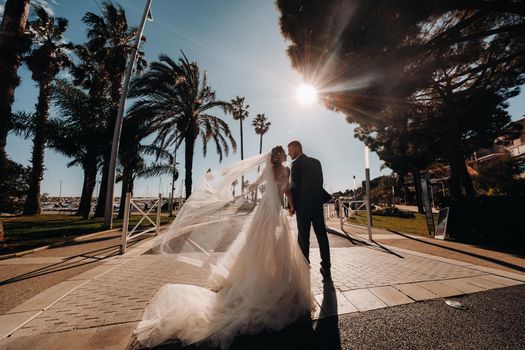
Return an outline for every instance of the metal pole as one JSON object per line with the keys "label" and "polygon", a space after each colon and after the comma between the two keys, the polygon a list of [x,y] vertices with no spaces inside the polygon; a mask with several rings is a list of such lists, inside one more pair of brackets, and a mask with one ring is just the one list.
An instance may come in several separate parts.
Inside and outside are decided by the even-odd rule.
{"label": "metal pole", "polygon": [[108,175],[104,222],[106,228],[111,229],[112,227],[113,213],[114,187],[117,158],[120,138],[122,127],[122,123],[125,105],[130,80],[140,43],[143,33],[147,16],[150,10],[152,0],[147,0],[147,1],[137,36],[129,59],[124,82],[122,88],[122,92],[119,103],[119,107],[114,129],[110,162]]}
{"label": "metal pole", "polygon": [[365,146],[365,173],[366,191],[366,195],[365,200],[367,216],[367,228],[368,232],[369,240],[372,240],[372,228],[371,230],[372,222],[371,218],[370,195],[370,180],[369,157],[369,150],[368,146]]}
{"label": "metal pole", "polygon": [[176,158],[176,150],[177,152],[176,148],[174,152],[173,165],[173,171],[172,178],[171,195],[169,201],[169,215],[170,217],[173,216],[174,204],[174,199],[175,183],[176,165],[177,165]]}
{"label": "metal pole", "polygon": [[122,228],[121,239],[120,254],[124,254],[126,252],[127,240],[127,236],[129,225],[130,208],[131,194],[129,191],[126,195],[125,202],[124,219]]}
{"label": "metal pole", "polygon": [[157,236],[160,232],[160,225],[161,213],[162,201],[162,197],[161,193],[159,193],[158,198],[157,210],[156,225],[156,230],[155,232]]}
{"label": "metal pole", "polygon": [[340,196],[338,199],[339,203],[339,208],[338,213],[340,220],[340,222],[341,230],[345,229],[344,228],[343,211],[344,212],[342,207],[343,203],[343,202]]}

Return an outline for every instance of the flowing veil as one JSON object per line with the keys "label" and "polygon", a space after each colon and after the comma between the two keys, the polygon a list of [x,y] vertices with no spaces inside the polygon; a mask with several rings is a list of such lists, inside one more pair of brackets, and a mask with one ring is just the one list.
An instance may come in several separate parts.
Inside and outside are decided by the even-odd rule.
{"label": "flowing veil", "polygon": [[234,198],[232,189],[235,181],[242,177],[254,172],[260,167],[260,175],[257,181],[257,185],[261,185],[267,182],[272,173],[269,163],[271,153],[265,153],[237,162],[214,171],[208,171],[183,206],[168,230],[154,241],[152,252],[159,254],[176,254],[177,259],[186,263],[209,269],[210,271],[220,275],[225,273],[224,268],[220,263],[220,257],[227,251],[249,221],[253,211],[254,203],[248,202],[242,194]]}

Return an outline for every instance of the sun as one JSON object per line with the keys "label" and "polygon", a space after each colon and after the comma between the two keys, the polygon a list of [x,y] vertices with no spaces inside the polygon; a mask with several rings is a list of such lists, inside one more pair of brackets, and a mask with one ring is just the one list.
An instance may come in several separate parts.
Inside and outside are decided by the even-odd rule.
{"label": "sun", "polygon": [[304,84],[297,89],[296,96],[299,102],[303,105],[310,105],[317,101],[317,97],[318,93],[316,88],[310,85]]}

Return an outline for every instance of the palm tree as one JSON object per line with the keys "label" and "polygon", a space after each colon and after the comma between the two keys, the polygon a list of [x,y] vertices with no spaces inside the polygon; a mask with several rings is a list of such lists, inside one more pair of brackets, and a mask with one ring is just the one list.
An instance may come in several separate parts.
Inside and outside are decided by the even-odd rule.
{"label": "palm tree", "polygon": [[30,40],[25,33],[26,26],[29,15],[30,5],[30,0],[7,0],[4,9],[4,13],[0,27],[0,182],[4,182],[4,177],[7,173],[8,160],[6,150],[6,146],[7,136],[10,129],[10,122],[15,88],[19,85],[20,81],[17,71],[22,61],[22,55],[29,48]]}
{"label": "palm tree", "polygon": [[[14,101],[14,92],[20,81],[17,72],[21,62],[23,53],[28,49],[30,41],[24,34],[30,7],[30,0],[7,0],[4,7],[4,15],[0,27],[0,184],[4,183],[9,161],[6,151],[7,136],[10,129],[10,122],[12,110],[12,105]],[[0,217],[0,231],[3,236],[3,223]]]}
{"label": "palm tree", "polygon": [[[247,118],[249,115],[248,109],[249,105],[244,106],[245,97],[236,96],[236,98],[231,100],[231,113],[234,120],[239,120],[240,124],[241,160],[245,159],[244,158],[243,143],[243,120]],[[244,192],[244,175],[241,181],[241,192]]]}
{"label": "palm tree", "polygon": [[133,192],[134,182],[135,178],[140,174],[150,174],[147,170],[153,167],[158,167],[160,164],[156,163],[151,166],[147,166],[143,155],[150,155],[155,151],[158,160],[165,153],[163,149],[153,146],[141,144],[141,141],[156,131],[154,116],[136,111],[130,113],[124,120],[122,129],[121,140],[121,146],[119,152],[120,167],[122,170],[118,181],[122,181],[122,188],[119,212],[118,217],[119,219],[123,218],[126,193]]}
{"label": "palm tree", "polygon": [[226,122],[212,113],[213,109],[220,108],[226,113],[231,110],[231,105],[227,102],[217,100],[214,91],[208,84],[206,71],[202,77],[197,62],[189,62],[183,52],[177,63],[165,55],[161,55],[158,62],[154,62],[150,65],[150,69],[141,76],[133,81],[131,85],[130,97],[140,98],[132,107],[131,111],[141,111],[146,114],[155,116],[157,120],[157,136],[154,142],[164,148],[174,145],[176,150],[184,140],[185,148],[185,181],[186,197],[191,196],[192,186],[192,174],[194,151],[196,139],[200,136],[203,142],[203,155],[206,156],[208,143],[213,140],[220,162],[224,155],[229,155],[230,145],[235,152],[236,143]]}
{"label": "palm tree", "polygon": [[256,118],[252,121],[252,126],[254,126],[256,134],[260,135],[260,154],[262,153],[263,137],[264,134],[267,133],[271,124],[272,123],[268,121],[268,118],[266,118],[264,113],[260,114],[257,114]]}
{"label": "palm tree", "polygon": [[[104,139],[104,145],[102,179],[95,214],[96,218],[104,215],[111,148],[111,144],[118,108],[118,104],[122,89],[122,79],[125,72],[127,60],[132,50],[134,40],[137,34],[137,29],[128,26],[126,14],[123,8],[119,5],[115,6],[110,2],[102,2],[102,16],[87,11],[82,20],[88,27],[88,45],[95,53],[95,59],[98,60],[107,78],[110,100],[108,127]],[[143,52],[139,51],[136,68],[137,72],[142,71],[146,64]]]}
{"label": "palm tree", "polygon": [[32,167],[30,182],[23,213],[27,215],[41,214],[40,199],[40,184],[43,177],[44,153],[47,138],[45,134],[46,124],[48,119],[52,90],[52,82],[60,71],[69,66],[71,61],[67,52],[73,48],[71,44],[63,42],[63,34],[67,30],[68,22],[65,18],[53,18],[39,5],[35,10],[37,18],[29,23],[30,33],[33,40],[33,47],[25,61],[32,74],[32,79],[38,83],[39,87],[38,101],[36,105],[34,137],[31,163]]}
{"label": "palm tree", "polygon": [[84,90],[65,80],[58,80],[54,86],[53,100],[61,117],[59,121],[50,123],[53,131],[50,135],[49,146],[53,148],[60,153],[72,159],[67,166],[81,165],[84,173],[84,177],[81,198],[77,215],[81,215],[88,219],[91,211],[91,201],[96,183],[96,177],[101,162],[103,146],[100,141],[105,132],[104,115],[103,107],[98,106],[92,96]]}

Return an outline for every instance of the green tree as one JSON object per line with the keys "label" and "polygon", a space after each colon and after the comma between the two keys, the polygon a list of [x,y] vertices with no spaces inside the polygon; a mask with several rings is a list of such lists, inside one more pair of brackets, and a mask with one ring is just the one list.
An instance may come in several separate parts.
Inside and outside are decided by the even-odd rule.
{"label": "green tree", "polygon": [[165,55],[161,55],[158,62],[151,63],[150,67],[144,74],[133,81],[131,85],[130,96],[139,99],[131,108],[130,113],[142,113],[153,116],[157,121],[157,136],[154,142],[163,148],[174,146],[176,150],[183,141],[185,145],[185,177],[186,197],[191,196],[193,162],[195,143],[198,137],[202,138],[203,148],[203,155],[206,156],[208,143],[213,140],[221,162],[224,155],[228,155],[231,147],[236,151],[236,143],[226,122],[212,113],[218,108],[222,109],[225,114],[231,110],[230,104],[216,99],[215,91],[209,86],[206,72],[201,76],[200,69],[196,62],[190,62],[182,52],[182,57],[176,62]]}
{"label": "green tree", "polygon": [[[22,55],[29,47],[30,41],[25,34],[25,30],[29,14],[30,6],[30,0],[6,0],[4,8],[4,13],[0,27],[0,186],[7,180],[8,168],[11,163],[7,156],[6,149],[7,138],[10,128],[10,122],[12,110],[12,105],[14,101],[14,92],[20,81],[17,72],[22,60]],[[0,217],[0,231],[3,235],[3,223]]]}
{"label": "green tree", "polygon": [[[240,128],[240,136],[241,156],[241,160],[245,159],[244,158],[244,151],[243,146],[244,142],[243,131],[243,122],[249,115],[249,110],[248,112],[249,105],[244,105],[245,98],[243,97],[236,96],[236,98],[230,101],[231,109],[231,113],[234,120],[239,120]],[[244,176],[242,176],[241,183],[241,192],[244,192],[245,185]]]}
{"label": "green tree", "polygon": [[[100,77],[105,78],[109,95],[109,105],[107,117],[107,123],[108,127],[104,136],[104,143],[102,177],[97,205],[95,211],[95,216],[100,218],[104,215],[109,167],[109,163],[111,152],[111,145],[122,87],[122,83],[127,61],[133,47],[133,42],[137,34],[137,29],[128,26],[126,14],[122,7],[106,1],[102,3],[101,16],[91,12],[86,13],[82,20],[88,27],[87,34],[88,38],[87,47],[93,53],[92,57],[96,63]],[[146,65],[143,52],[139,50],[136,68],[136,72],[141,72]]]}
{"label": "green tree", "polygon": [[63,34],[67,30],[68,22],[65,18],[54,18],[45,11],[43,7],[37,6],[35,10],[36,18],[29,23],[29,29],[33,42],[33,46],[25,61],[32,74],[32,79],[38,83],[39,89],[38,101],[35,107],[35,125],[33,137],[33,145],[31,162],[32,166],[30,182],[24,209],[24,215],[41,214],[40,197],[40,185],[44,174],[44,153],[47,141],[46,128],[51,101],[52,89],[52,82],[60,71],[68,67],[71,63],[69,52],[74,46],[63,41]]}
{"label": "green tree", "polygon": [[20,213],[23,208],[24,197],[27,192],[30,173],[30,167],[25,167],[10,160],[8,162],[8,170],[10,175],[0,186],[0,213]]}
{"label": "green tree", "polygon": [[495,195],[521,195],[525,194],[525,180],[520,177],[521,171],[519,162],[514,159],[509,155],[508,155],[498,160],[485,162],[480,164],[478,168],[478,176],[475,176],[474,183],[477,190],[484,194]]}
{"label": "green tree", "polygon": [[71,159],[67,166],[81,166],[83,170],[83,183],[81,197],[77,215],[81,215],[87,219],[91,211],[91,202],[96,183],[97,174],[102,158],[103,146],[100,141],[104,134],[106,125],[104,115],[104,108],[98,104],[97,99],[90,95],[88,91],[65,80],[58,80],[54,86],[53,100],[61,119],[52,122],[52,131],[49,138],[49,146]]}
{"label": "green tree", "polygon": [[17,71],[22,61],[23,54],[28,50],[31,42],[25,31],[30,9],[30,0],[7,0],[5,4],[3,17],[0,26],[0,185],[5,179],[5,175],[8,174],[6,167],[11,164],[8,160],[6,149],[7,136],[10,129],[10,122],[12,110],[12,105],[14,101],[14,92],[20,81]]}
{"label": "green tree", "polygon": [[254,126],[256,134],[261,136],[260,137],[260,154],[262,153],[263,137],[263,135],[267,133],[271,124],[271,122],[269,122],[267,116],[266,118],[264,113],[262,114],[257,114],[257,115],[252,122],[252,126]]}
{"label": "green tree", "polygon": [[[281,28],[286,38],[291,41],[288,52],[293,64],[307,79],[317,81],[323,90],[322,100],[330,108],[345,113],[350,122],[357,122],[361,125],[389,125],[395,122],[396,113],[390,112],[397,107],[413,104],[419,106],[428,121],[432,115],[445,126],[441,140],[447,152],[447,161],[451,168],[451,193],[456,197],[462,194],[473,195],[473,189],[464,161],[470,142],[487,143],[494,136],[494,125],[502,125],[508,117],[504,115],[504,101],[518,93],[516,87],[523,83],[525,41],[522,33],[525,29],[524,4],[520,2],[498,1],[428,1],[416,6],[410,0],[307,1],[279,0],[278,5],[281,12]],[[484,102],[483,118],[477,118],[480,111],[472,102]]]}

